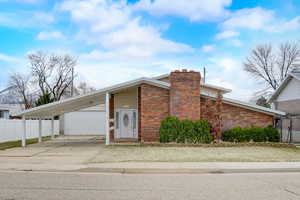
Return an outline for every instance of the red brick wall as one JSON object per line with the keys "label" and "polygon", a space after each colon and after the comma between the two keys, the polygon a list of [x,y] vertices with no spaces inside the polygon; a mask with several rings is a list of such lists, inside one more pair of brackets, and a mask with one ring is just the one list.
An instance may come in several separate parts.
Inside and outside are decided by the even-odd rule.
{"label": "red brick wall", "polygon": [[221,132],[228,129],[239,126],[242,127],[257,126],[264,127],[273,124],[273,116],[243,108],[228,104],[223,102],[220,106],[216,100],[217,99],[206,97],[201,97],[201,119],[205,119],[211,124],[213,129],[213,134],[218,132],[219,121],[221,123],[220,126]]}
{"label": "red brick wall", "polygon": [[274,124],[273,123],[273,116],[243,108],[223,103],[222,116],[222,122],[223,126],[222,129],[225,130],[238,126],[242,127],[257,126],[263,127]]}
{"label": "red brick wall", "polygon": [[215,99],[207,97],[201,97],[201,119],[204,119],[208,121],[212,126],[212,134],[213,134],[215,139],[220,139],[222,131],[222,114],[221,116],[223,106],[222,99],[222,95],[219,95],[217,99]]}
{"label": "red brick wall", "polygon": [[177,117],[180,119],[200,120],[200,73],[196,72],[183,70],[184,71],[176,71],[171,73],[169,78],[171,86],[170,89],[170,115]]}
{"label": "red brick wall", "polygon": [[139,121],[140,135],[141,141],[144,142],[159,141],[159,130],[161,121],[169,115],[169,90],[162,88],[146,84],[141,84],[139,91],[140,94],[138,95],[140,99],[139,102],[140,106],[140,117]]}

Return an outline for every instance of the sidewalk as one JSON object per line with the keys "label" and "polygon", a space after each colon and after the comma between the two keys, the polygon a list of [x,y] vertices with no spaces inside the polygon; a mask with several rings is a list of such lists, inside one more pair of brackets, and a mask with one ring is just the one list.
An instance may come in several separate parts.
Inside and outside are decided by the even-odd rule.
{"label": "sidewalk", "polygon": [[131,162],[129,163],[110,163],[92,164],[88,164],[88,168],[83,168],[78,171],[82,172],[86,172],[119,173],[256,173],[279,172],[300,172],[300,162],[202,162],[187,162],[179,163],[165,162],[137,163]]}
{"label": "sidewalk", "polygon": [[123,162],[119,163],[108,163],[86,164],[79,164],[75,163],[66,165],[67,164],[58,164],[46,165],[41,163],[31,164],[19,163],[19,165],[11,165],[3,163],[0,166],[0,171],[33,171],[56,172],[71,172],[94,173],[113,173],[136,174],[168,174],[181,173],[191,174],[214,173],[258,173],[281,172],[279,173],[288,172],[300,172],[300,162],[230,162],[208,162],[210,163],[192,162],[177,163],[167,162],[151,162],[147,163],[127,162]]}

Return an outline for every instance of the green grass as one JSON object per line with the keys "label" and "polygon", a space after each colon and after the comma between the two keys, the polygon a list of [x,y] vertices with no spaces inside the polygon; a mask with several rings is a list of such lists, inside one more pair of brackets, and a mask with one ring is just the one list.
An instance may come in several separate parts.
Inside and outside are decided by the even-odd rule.
{"label": "green grass", "polygon": [[117,162],[300,162],[300,149],[298,148],[263,147],[258,146],[232,147],[171,147],[131,146],[111,146],[109,147],[102,147],[99,154],[90,162],[94,163]]}
{"label": "green grass", "polygon": [[[20,140],[16,141],[8,142],[0,143],[0,150],[3,150],[11,148],[20,147],[22,146],[22,141]],[[27,139],[26,142],[27,145],[31,144],[38,143],[38,138],[33,138],[35,139]],[[46,141],[51,139],[51,136],[47,136],[42,138],[42,141]]]}

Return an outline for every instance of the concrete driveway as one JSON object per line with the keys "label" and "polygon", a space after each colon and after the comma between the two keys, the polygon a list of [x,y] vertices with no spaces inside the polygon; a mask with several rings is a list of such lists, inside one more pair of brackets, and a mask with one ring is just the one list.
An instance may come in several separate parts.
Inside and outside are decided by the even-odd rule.
{"label": "concrete driveway", "polygon": [[5,150],[0,152],[0,170],[59,170],[75,170],[79,168],[84,168],[85,164],[86,164],[100,153],[101,147],[103,148],[104,144],[103,138],[95,136],[62,136],[52,140],[36,144],[29,145],[25,148],[14,148]]}

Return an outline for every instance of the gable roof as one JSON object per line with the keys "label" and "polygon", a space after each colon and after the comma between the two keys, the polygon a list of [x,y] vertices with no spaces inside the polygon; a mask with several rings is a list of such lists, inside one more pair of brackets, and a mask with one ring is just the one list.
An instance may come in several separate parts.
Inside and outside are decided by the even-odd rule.
{"label": "gable roof", "polygon": [[281,111],[275,110],[261,106],[260,106],[253,104],[237,100],[229,98],[223,97],[223,99],[224,103],[225,103],[236,106],[249,109],[254,111],[261,112],[266,114],[275,115],[282,115],[282,116],[286,114],[286,113]]}
{"label": "gable roof", "polygon": [[21,112],[16,114],[16,116],[37,117],[50,117],[66,113],[75,111],[105,103],[105,95],[107,92],[111,93],[119,91],[128,88],[136,86],[140,84],[145,83],[156,86],[164,88],[169,89],[170,84],[165,82],[144,77],[137,79],[118,84],[108,87],[94,91],[90,93],[73,97],[48,104],[32,108]]}
{"label": "gable roof", "polygon": [[[216,90],[220,90],[223,94],[228,93],[232,91],[231,89],[223,88],[225,87],[216,86],[211,84],[203,83],[202,82],[199,84],[203,87],[204,87]],[[160,75],[158,76],[152,77],[152,79],[159,80],[159,79],[168,78],[170,74],[162,74],[164,75]]]}
{"label": "gable roof", "polygon": [[300,71],[294,71],[290,73],[289,74],[279,86],[272,95],[269,99],[268,102],[272,103],[276,98],[277,100],[277,98],[286,87],[290,81],[294,78],[300,81]]}
{"label": "gable roof", "polygon": [[[52,103],[29,109],[16,114],[15,116],[24,116],[33,118],[38,117],[50,117],[66,113],[75,111],[105,103],[105,95],[107,92],[112,93],[116,92],[132,87],[137,86],[143,83],[146,83],[151,85],[168,89],[170,88],[170,83],[169,83],[151,78],[141,77],[143,78],[136,79],[101,89],[92,92],[87,94],[69,98],[65,99]],[[272,115],[285,115],[284,112],[274,110],[240,101],[227,98],[224,97],[223,99],[225,103],[231,104],[264,113]],[[229,89],[221,88],[205,84],[204,87],[210,87],[214,89],[218,89],[227,92]]]}

